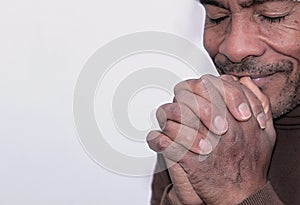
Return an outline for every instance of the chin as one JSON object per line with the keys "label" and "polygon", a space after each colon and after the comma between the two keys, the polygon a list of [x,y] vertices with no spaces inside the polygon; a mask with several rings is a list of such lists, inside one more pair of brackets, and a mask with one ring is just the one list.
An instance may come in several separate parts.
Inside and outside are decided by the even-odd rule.
{"label": "chin", "polygon": [[288,100],[289,101],[284,100],[286,101],[277,102],[273,105],[271,101],[271,107],[272,115],[273,119],[276,119],[288,113],[293,110],[296,106],[300,104],[300,100],[298,99],[296,100],[294,96],[294,98],[293,97]]}

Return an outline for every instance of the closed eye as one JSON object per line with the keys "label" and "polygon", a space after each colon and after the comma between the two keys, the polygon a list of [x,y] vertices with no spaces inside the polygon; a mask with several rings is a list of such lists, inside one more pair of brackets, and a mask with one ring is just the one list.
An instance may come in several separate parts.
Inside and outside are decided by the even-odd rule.
{"label": "closed eye", "polygon": [[229,17],[227,16],[222,16],[224,17],[216,18],[212,18],[208,17],[211,23],[215,24],[219,24],[227,18]]}
{"label": "closed eye", "polygon": [[260,15],[263,21],[264,20],[265,20],[269,22],[270,23],[279,23],[285,20],[286,14],[285,16],[271,17],[263,15]]}

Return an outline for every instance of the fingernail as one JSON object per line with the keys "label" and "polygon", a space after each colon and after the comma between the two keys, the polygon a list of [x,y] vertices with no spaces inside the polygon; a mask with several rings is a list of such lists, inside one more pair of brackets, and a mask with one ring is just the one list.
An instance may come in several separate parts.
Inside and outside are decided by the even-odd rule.
{"label": "fingernail", "polygon": [[261,128],[261,129],[265,129],[266,127],[266,118],[265,113],[261,112],[263,113],[261,113],[257,115],[257,120]]}
{"label": "fingernail", "polygon": [[251,112],[249,107],[247,103],[241,103],[238,108],[241,115],[244,120],[245,118],[245,120],[250,118],[251,116]]}
{"label": "fingernail", "polygon": [[219,115],[215,117],[214,120],[214,126],[219,133],[214,133],[217,134],[222,134],[226,132],[228,128],[228,124],[226,120],[222,117]]}
{"label": "fingernail", "polygon": [[201,139],[199,143],[200,150],[200,154],[203,155],[207,155],[211,153],[213,148],[212,147],[211,143],[206,139]]}

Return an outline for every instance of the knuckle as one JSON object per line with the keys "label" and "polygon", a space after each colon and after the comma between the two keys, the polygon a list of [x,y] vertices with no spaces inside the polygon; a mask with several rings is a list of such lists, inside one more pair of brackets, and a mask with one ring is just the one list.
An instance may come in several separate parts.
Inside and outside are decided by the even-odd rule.
{"label": "knuckle", "polygon": [[202,83],[205,87],[209,87],[213,85],[218,86],[223,83],[222,79],[219,77],[214,76],[210,74],[206,74],[202,76],[201,75],[200,81],[201,79],[201,85]]}
{"label": "knuckle", "polygon": [[201,84],[202,80],[200,79],[190,79],[192,80],[187,80],[187,84],[188,83],[190,88],[192,89],[190,90],[195,90],[199,88],[200,85],[201,87]]}
{"label": "knuckle", "polygon": [[199,79],[190,79],[182,82],[178,84],[174,87],[174,93],[176,94],[183,90],[188,91],[195,93],[207,92],[206,86],[202,77]]}
{"label": "knuckle", "polygon": [[156,113],[156,116],[159,121],[167,121],[167,119],[179,120],[180,119],[182,114],[181,113],[181,108],[178,103],[168,103],[170,104],[165,104],[159,107]]}
{"label": "knuckle", "polygon": [[170,144],[163,135],[160,135],[160,136],[157,141],[156,146],[158,151],[163,151],[170,146]]}
{"label": "knuckle", "polygon": [[166,149],[170,144],[167,137],[159,132],[155,131],[151,131],[147,136],[147,142],[149,147],[153,150],[157,152],[160,152]]}
{"label": "knuckle", "polygon": [[[201,107],[200,113],[201,111],[201,116],[202,120],[210,119],[211,118],[212,110],[212,105],[213,107],[212,103],[210,106],[205,106]],[[217,110],[214,111],[217,113]]]}
{"label": "knuckle", "polygon": [[202,90],[206,88],[205,84],[206,80],[207,82],[209,78],[207,75],[203,75],[205,76],[202,76],[198,79],[195,80],[191,82],[192,86],[195,90]]}
{"label": "knuckle", "polygon": [[180,92],[181,90],[185,90],[189,88],[190,87],[187,81],[183,81],[175,85],[174,89],[174,93]]}
{"label": "knuckle", "polygon": [[206,74],[202,76],[201,77],[200,79],[206,80],[210,80],[209,81],[217,78],[217,77],[210,74]]}
{"label": "knuckle", "polygon": [[156,131],[150,131],[147,135],[146,140],[148,144],[151,143],[158,137],[159,133]]}
{"label": "knuckle", "polygon": [[164,132],[169,134],[171,133],[175,134],[173,133],[178,133],[177,127],[175,122],[168,120],[165,125],[164,129],[163,130]]}
{"label": "knuckle", "polygon": [[200,108],[200,102],[199,104],[200,97],[195,94],[191,93],[187,91],[185,92],[181,92],[177,95],[175,96],[179,104],[181,114],[183,113],[182,109],[185,109],[182,107],[186,105],[186,106],[191,108],[192,109],[198,110],[199,106]]}
{"label": "knuckle", "polygon": [[222,90],[223,85],[222,81],[218,78],[217,80],[216,77],[209,75],[205,75],[200,78],[200,81],[198,85],[198,91],[197,93],[201,94],[200,95],[208,97],[210,100],[211,96],[217,95],[215,94],[216,90]]}
{"label": "knuckle", "polygon": [[168,107],[168,111],[170,114],[171,119],[178,120],[180,120],[182,115],[181,110],[181,108],[177,102],[176,104],[172,104],[172,105]]}
{"label": "knuckle", "polygon": [[222,79],[230,82],[234,82],[234,79],[232,75],[224,74],[219,77]]}
{"label": "knuckle", "polygon": [[183,91],[179,91],[179,92],[175,94],[175,99],[178,101],[176,102],[180,102],[187,98],[188,93],[186,92],[188,91],[181,90]]}
{"label": "knuckle", "polygon": [[233,86],[224,86],[225,97],[226,101],[230,100],[231,101],[240,101],[244,100],[244,96],[242,90],[240,88]]}
{"label": "knuckle", "polygon": [[167,109],[168,111],[168,107],[172,106],[172,103],[168,103],[164,104],[158,107],[157,112],[162,111],[162,112],[166,112]]}
{"label": "knuckle", "polygon": [[191,96],[190,92],[189,92],[185,90],[182,90],[178,91],[175,95],[175,99],[179,102],[183,101],[190,98]]}
{"label": "knuckle", "polygon": [[186,80],[181,82],[176,85],[175,84],[174,91],[176,93],[182,90],[193,90],[194,88],[195,82],[198,80],[196,79],[188,79],[190,80]]}

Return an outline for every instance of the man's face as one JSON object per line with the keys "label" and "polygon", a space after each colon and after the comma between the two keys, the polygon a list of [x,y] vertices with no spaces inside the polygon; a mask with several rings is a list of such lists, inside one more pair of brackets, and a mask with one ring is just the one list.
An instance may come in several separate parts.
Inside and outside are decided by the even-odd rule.
{"label": "man's face", "polygon": [[230,74],[239,77],[246,76],[250,76],[260,89],[270,98],[273,116],[277,117],[287,112],[297,105],[300,101],[300,4],[295,1],[241,0],[202,0],[207,13],[204,36],[204,45],[212,58],[218,70],[222,74]]}

